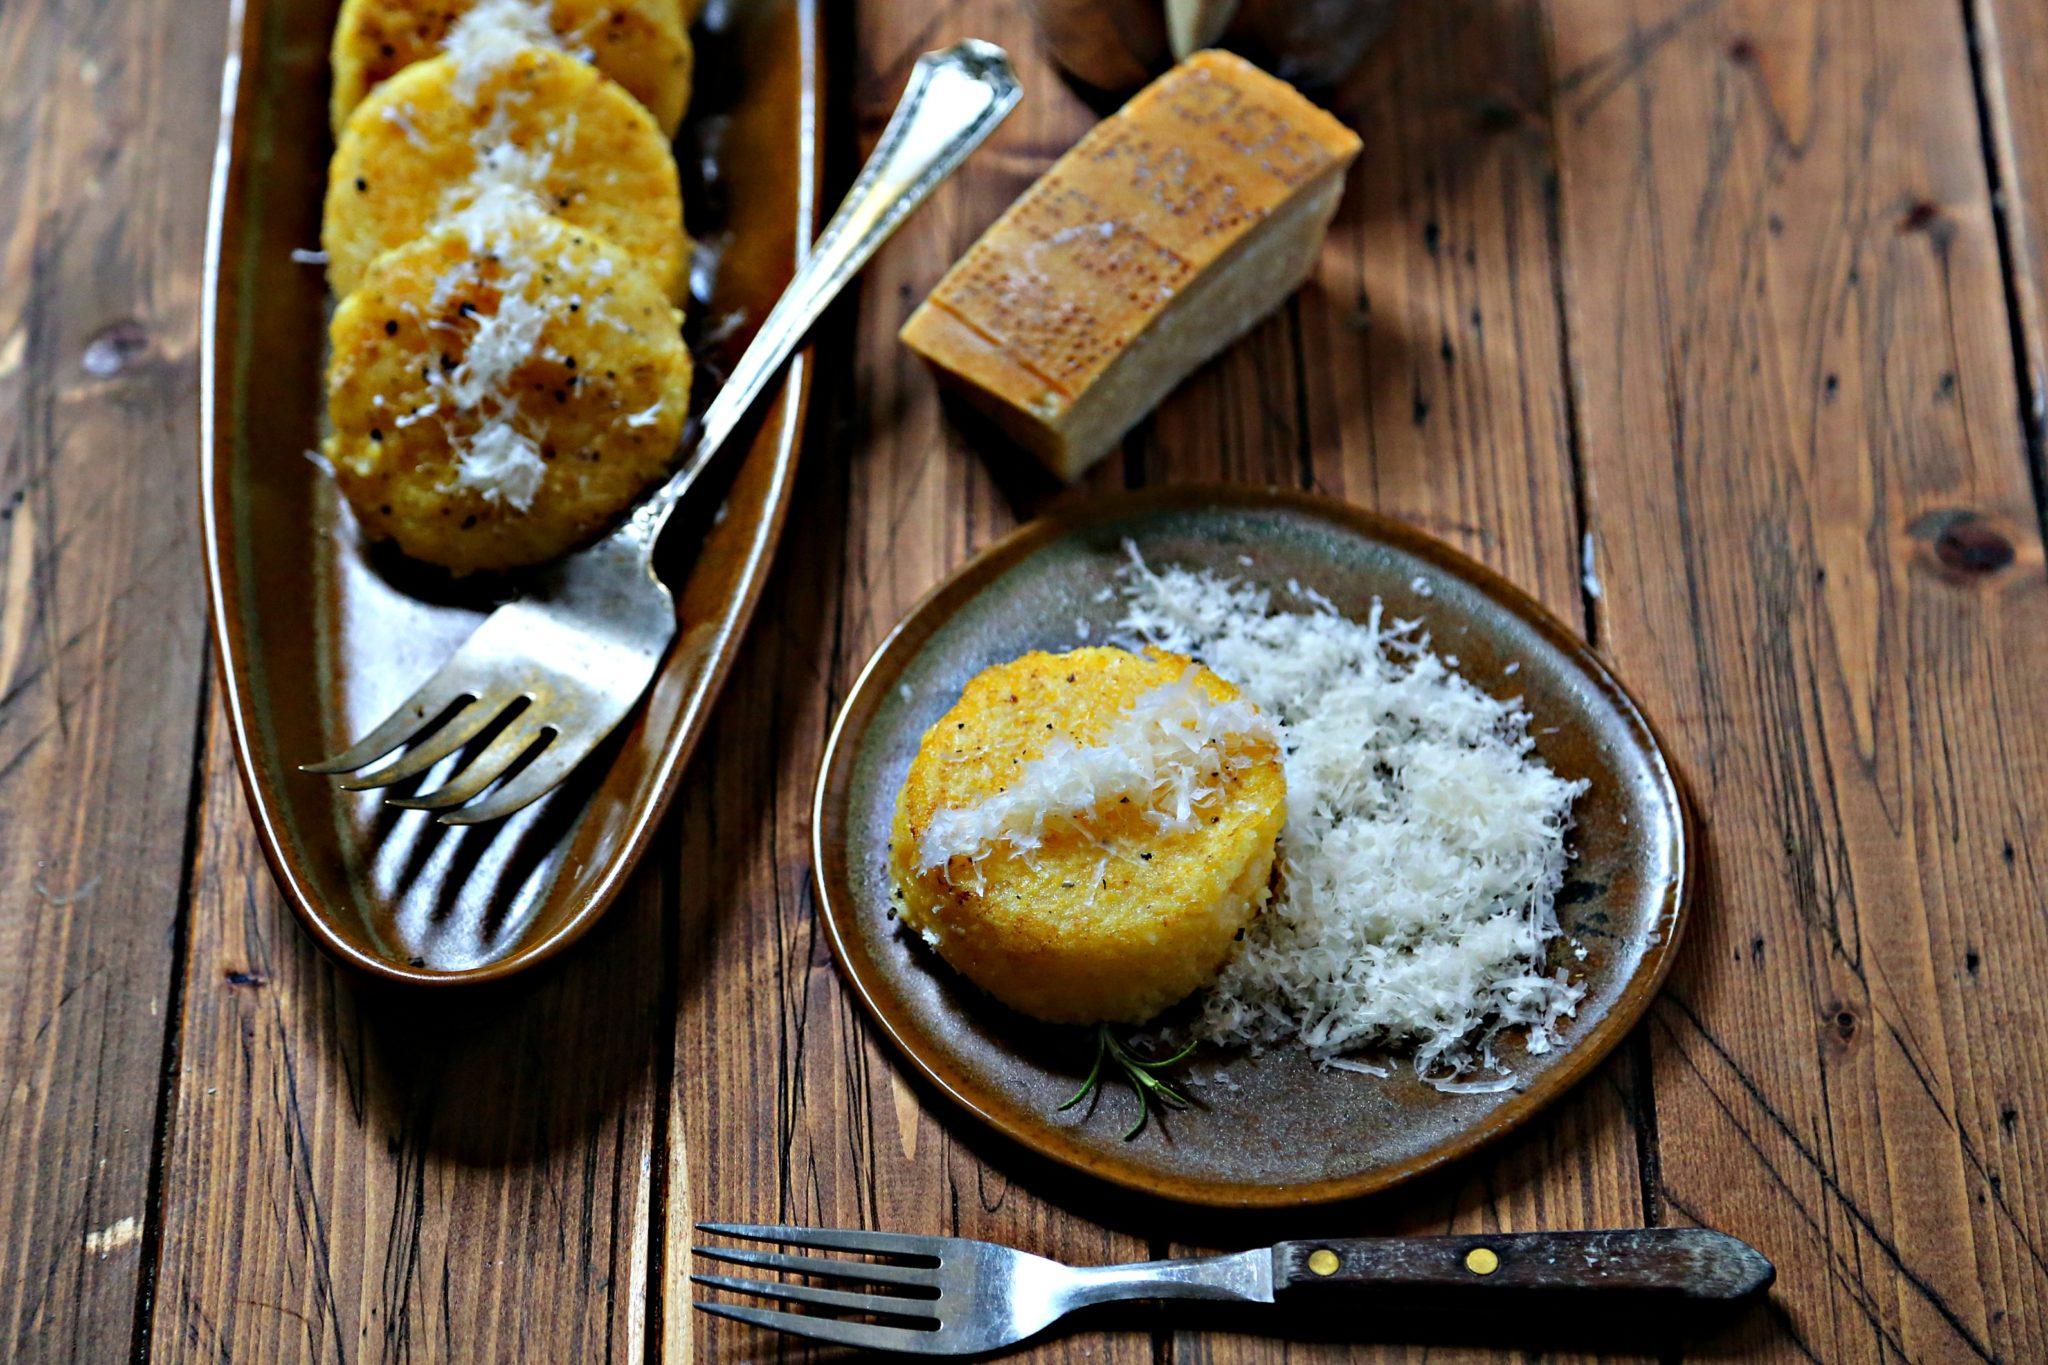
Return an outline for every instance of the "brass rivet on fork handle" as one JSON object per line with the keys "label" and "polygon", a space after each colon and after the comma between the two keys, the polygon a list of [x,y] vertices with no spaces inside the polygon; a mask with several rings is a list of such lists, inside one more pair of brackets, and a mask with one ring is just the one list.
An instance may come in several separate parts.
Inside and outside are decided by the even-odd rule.
{"label": "brass rivet on fork handle", "polygon": [[1328,1248],[1319,1248],[1311,1253],[1306,1263],[1310,1271],[1319,1276],[1327,1276],[1336,1272],[1340,1266],[1340,1260],[1336,1253]]}
{"label": "brass rivet on fork handle", "polygon": [[1499,1258],[1496,1252],[1489,1247],[1475,1247],[1466,1255],[1464,1263],[1467,1269],[1475,1275],[1484,1276],[1494,1273],[1499,1267]]}

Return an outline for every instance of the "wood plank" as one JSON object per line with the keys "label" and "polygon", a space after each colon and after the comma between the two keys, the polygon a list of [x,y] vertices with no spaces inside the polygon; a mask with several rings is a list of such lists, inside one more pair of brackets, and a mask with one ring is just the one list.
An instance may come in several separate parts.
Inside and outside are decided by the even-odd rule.
{"label": "wood plank", "polygon": [[[1308,463],[1315,488],[1411,521],[1505,573],[1567,622],[1585,628],[1549,197],[1553,163],[1545,117],[1549,70],[1540,22],[1530,7],[1501,0],[1456,0],[1400,9],[1389,32],[1332,104],[1366,140],[1317,278],[1297,300]],[[1633,1115],[1633,1067],[1621,1054],[1522,1135],[1439,1178],[1363,1206],[1242,1224],[1240,1242],[1301,1235],[1303,1226],[1354,1234],[1640,1225],[1644,1218]],[[1213,1334],[1182,1334],[1174,1343],[1176,1360],[1357,1359],[1365,1350],[1355,1342],[1289,1343]],[[1489,1359],[1500,1339],[1469,1343],[1469,1324],[1421,1325],[1414,1344],[1381,1344],[1365,1358]]]}
{"label": "wood plank", "polygon": [[[895,339],[896,330],[944,269],[1093,117],[1031,54],[1029,17],[994,0],[973,0],[939,12],[874,2],[841,16],[832,51],[852,59],[843,92],[857,118],[858,145],[838,148],[835,192],[880,131],[917,54],[970,35],[1001,42],[1018,55],[1027,93],[1022,107],[876,258],[852,307],[841,307],[826,352],[855,358],[849,370],[822,365],[804,474],[780,565],[690,784],[707,798],[684,803],[677,883],[682,895],[678,1009],[667,1139],[661,1333],[668,1360],[750,1360],[805,1348],[693,1310],[688,1249],[694,1221],[724,1219],[877,1227],[990,1238],[1076,1262],[1143,1258],[1148,1245],[1116,1203],[998,1142],[907,1074],[843,988],[815,919],[809,855],[810,801],[825,732],[853,676],[898,617],[950,568],[1059,493],[1016,455],[981,458],[978,435],[941,416],[932,380]],[[1150,1360],[1148,1334],[1058,1339],[1021,1359]],[[1121,460],[1114,457],[1095,482],[1121,482]]]}
{"label": "wood plank", "polygon": [[239,786],[223,717],[209,727],[177,1091],[164,1173],[162,1245],[149,1347],[161,1359],[430,1359],[635,1360],[643,1357],[654,1119],[666,914],[659,875],[647,870],[566,960],[495,990],[449,994],[387,991],[340,974],[298,928],[264,865]]}
{"label": "wood plank", "polygon": [[1984,108],[2004,232],[2005,266],[2017,327],[2015,339],[2023,367],[2022,382],[2023,422],[2033,457],[2037,506],[2048,519],[2048,8],[2028,0],[1971,0],[1968,10],[1977,44],[1978,87]]}
{"label": "wood plank", "polygon": [[150,1236],[150,1175],[185,862],[186,819],[206,664],[192,485],[200,243],[225,3],[32,1],[0,8],[0,157],[10,184],[0,205],[0,595],[0,999],[0,1169],[0,1356],[116,1360],[128,1352]]}
{"label": "wood plank", "polygon": [[1961,9],[1937,0],[1587,0],[1548,9],[1556,69],[1569,332],[1608,651],[1670,738],[1705,816],[1706,878],[1698,919],[1653,1024],[1664,1200],[1681,1216],[1750,1238],[1780,1267],[1772,1308],[1735,1347],[1752,1359],[2042,1359],[2047,1195],[2040,1128],[2026,1097],[2041,1093],[2048,948],[2040,829],[2048,812],[2048,722],[2038,657],[2048,605]]}

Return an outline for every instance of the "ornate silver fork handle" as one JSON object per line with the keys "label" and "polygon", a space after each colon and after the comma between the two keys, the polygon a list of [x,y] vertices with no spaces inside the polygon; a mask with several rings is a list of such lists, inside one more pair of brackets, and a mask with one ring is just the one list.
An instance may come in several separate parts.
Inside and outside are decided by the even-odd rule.
{"label": "ornate silver fork handle", "polygon": [[918,59],[906,91],[866,165],[707,410],[696,447],[670,480],[639,506],[615,535],[632,538],[650,552],[669,516],[824,311],[879,247],[1014,107],[1022,93],[1006,53],[991,43],[970,39]]}

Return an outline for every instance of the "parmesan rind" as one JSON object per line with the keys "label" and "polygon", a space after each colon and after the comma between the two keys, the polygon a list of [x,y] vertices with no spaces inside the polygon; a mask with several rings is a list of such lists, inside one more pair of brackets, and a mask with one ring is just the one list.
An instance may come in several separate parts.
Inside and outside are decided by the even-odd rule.
{"label": "parmesan rind", "polygon": [[1236,54],[1209,50],[1189,57],[1097,124],[1002,215],[944,277],[899,332],[904,343],[930,363],[939,380],[1065,479],[1072,480],[1104,454],[1193,370],[1273,310],[1311,274],[1361,139],[1294,89]]}
{"label": "parmesan rind", "polygon": [[1558,1022],[1576,1009],[1584,990],[1546,962],[1560,931],[1553,904],[1566,872],[1572,804],[1588,784],[1559,777],[1534,754],[1528,714],[1516,699],[1496,700],[1457,674],[1411,622],[1388,619],[1376,601],[1363,621],[1351,621],[1306,589],[1295,591],[1303,610],[1276,610],[1266,589],[1205,571],[1149,567],[1133,552],[1124,577],[1124,630],[1143,642],[1200,659],[1281,723],[1288,802],[1276,895],[1203,1002],[1192,1033],[1206,1042],[1266,1047],[1297,1040],[1325,1063],[1367,1049],[1412,1048],[1416,1072],[1447,1087],[1472,1088],[1469,1073],[1500,1069],[1493,1042],[1505,1028],[1525,1028],[1528,1052],[1548,1051]]}

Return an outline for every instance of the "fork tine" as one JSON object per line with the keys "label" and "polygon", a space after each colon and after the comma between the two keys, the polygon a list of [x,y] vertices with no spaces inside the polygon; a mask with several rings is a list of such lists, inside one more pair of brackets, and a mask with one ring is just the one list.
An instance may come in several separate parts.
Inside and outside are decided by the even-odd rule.
{"label": "fork tine", "polygon": [[691,1274],[690,1279],[697,1284],[730,1292],[804,1303],[850,1312],[913,1318],[936,1321],[937,1300],[917,1299],[894,1295],[857,1293],[820,1288],[798,1283],[753,1280],[719,1275]]}
{"label": "fork tine", "polygon": [[876,1351],[890,1351],[908,1354],[941,1354],[933,1334],[924,1331],[848,1321],[841,1319],[699,1300],[692,1305],[701,1311],[760,1327],[818,1340]]}
{"label": "fork tine", "polygon": [[389,804],[407,809],[438,810],[466,803],[493,783],[537,741],[543,739],[546,727],[532,720],[530,708],[502,731],[468,764],[447,782],[434,790],[405,797],[387,797]]}
{"label": "fork tine", "polygon": [[933,1268],[903,1266],[887,1263],[797,1256],[749,1249],[698,1246],[692,1249],[698,1255],[713,1260],[777,1270],[826,1279],[841,1279],[861,1282],[931,1286],[937,1284],[937,1270]]}
{"label": "fork tine", "polygon": [[698,1230],[720,1236],[784,1243],[789,1245],[843,1250],[873,1254],[926,1256],[936,1258],[942,1256],[948,1245],[960,1239],[854,1229],[825,1229],[790,1226],[706,1222],[696,1224]]}
{"label": "fork tine", "polygon": [[395,784],[425,771],[443,758],[464,746],[504,713],[503,706],[493,706],[479,701],[468,703],[431,735],[385,766],[340,784],[344,790],[359,791]]}
{"label": "fork tine", "polygon": [[354,771],[391,752],[468,692],[448,679],[450,671],[445,666],[356,743],[339,753],[318,762],[301,765],[301,771],[318,774],[332,774]]}
{"label": "fork tine", "polygon": [[585,727],[579,730],[575,741],[559,729],[546,748],[503,786],[482,800],[442,814],[439,819],[442,824],[458,826],[479,824],[509,816],[549,793],[567,777],[602,739],[604,732]]}

